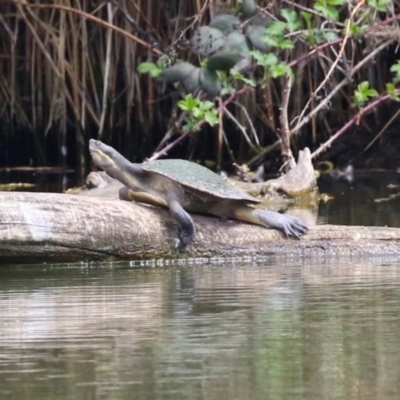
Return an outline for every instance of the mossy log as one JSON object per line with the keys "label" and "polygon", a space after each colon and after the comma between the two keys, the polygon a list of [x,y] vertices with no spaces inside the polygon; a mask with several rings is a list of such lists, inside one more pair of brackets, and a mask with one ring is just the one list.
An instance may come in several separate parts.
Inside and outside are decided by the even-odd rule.
{"label": "mossy log", "polygon": [[379,227],[315,226],[300,240],[287,239],[279,231],[232,221],[203,216],[193,215],[197,231],[197,240],[182,253],[176,249],[177,225],[170,217],[167,210],[134,203],[84,196],[48,193],[26,193],[0,193],[0,262],[25,263],[43,262],[82,261],[106,259],[147,259],[158,258],[268,256],[310,256],[400,254],[400,229]]}

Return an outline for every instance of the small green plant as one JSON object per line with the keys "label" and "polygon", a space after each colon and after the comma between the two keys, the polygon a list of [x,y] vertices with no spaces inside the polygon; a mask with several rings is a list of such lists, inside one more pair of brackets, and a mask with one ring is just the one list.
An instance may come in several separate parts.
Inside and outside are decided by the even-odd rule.
{"label": "small green plant", "polygon": [[353,106],[357,107],[361,107],[362,106],[371,98],[376,97],[378,96],[378,92],[374,89],[370,88],[370,85],[368,81],[364,81],[357,86],[357,88],[354,93],[354,97]]}
{"label": "small green plant", "polygon": [[399,90],[395,87],[393,83],[387,83],[386,85],[386,89],[388,93],[389,94],[390,94],[392,100],[396,101],[400,101],[400,99]]}
{"label": "small green plant", "polygon": [[[365,30],[370,26],[366,24],[359,25],[361,24],[357,23],[351,22],[350,25],[349,33],[356,37],[358,39],[362,38],[362,35]],[[348,20],[345,21],[345,26],[347,26]],[[344,35],[346,33],[346,29],[344,29],[343,32]]]}
{"label": "small green plant", "polygon": [[368,0],[368,5],[380,12],[386,12],[387,10],[387,5],[391,3],[393,1],[389,0]]}
{"label": "small green plant", "polygon": [[263,40],[271,46],[278,48],[285,49],[291,49],[295,46],[292,40],[286,38],[284,34],[285,30],[288,28],[288,24],[282,21],[275,21],[270,23],[266,29],[263,38]]}
{"label": "small green plant", "polygon": [[329,19],[336,22],[339,21],[339,11],[337,6],[340,6],[346,3],[346,0],[317,0],[313,8],[317,11],[318,11],[324,16],[328,19]]}
{"label": "small green plant", "polygon": [[307,41],[310,46],[314,46],[316,44],[321,43],[325,41],[332,41],[337,40],[339,36],[335,32],[331,30],[318,28],[315,23],[313,14],[306,12],[301,11],[301,14],[306,24],[307,31],[306,38]]}
{"label": "small green plant", "polygon": [[297,14],[294,10],[288,9],[282,9],[281,12],[282,17],[286,20],[286,27],[288,31],[292,33],[293,32],[297,30],[302,28],[302,22],[298,19],[298,15]]}
{"label": "small green plant", "polygon": [[163,70],[163,68],[156,64],[151,62],[144,62],[140,64],[139,64],[137,68],[137,70],[140,74],[149,73],[152,78],[155,78],[159,76]]}
{"label": "small green plant", "polygon": [[395,77],[393,79],[393,83],[396,84],[400,82],[400,60],[398,60],[397,63],[391,66],[390,71],[395,73]]}
{"label": "small green plant", "polygon": [[187,94],[184,99],[180,100],[177,104],[180,109],[187,112],[188,114],[185,119],[185,124],[183,127],[183,131],[188,131],[192,130],[196,131],[200,129],[201,122],[205,121],[212,126],[218,123],[218,113],[213,102],[206,100],[199,100],[198,98],[194,98],[192,94]]}
{"label": "small green plant", "polygon": [[262,80],[262,84],[266,85],[270,82],[272,78],[276,78],[284,75],[289,74],[293,80],[293,73],[291,69],[286,63],[280,62],[278,58],[275,54],[271,53],[266,54],[256,50],[251,52],[251,54],[254,58],[257,65],[263,67],[264,71],[264,75]]}

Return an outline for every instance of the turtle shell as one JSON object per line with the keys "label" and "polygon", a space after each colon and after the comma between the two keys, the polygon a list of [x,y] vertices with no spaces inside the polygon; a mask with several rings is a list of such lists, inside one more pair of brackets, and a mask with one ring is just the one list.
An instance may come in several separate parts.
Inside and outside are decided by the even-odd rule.
{"label": "turtle shell", "polygon": [[171,159],[169,160],[160,160],[145,162],[141,165],[143,170],[161,175],[179,183],[184,189],[188,188],[200,194],[202,193],[213,196],[217,199],[224,199],[241,200],[253,203],[258,203],[261,201],[241,190],[236,188],[227,181],[207,168],[195,163],[179,159]]}

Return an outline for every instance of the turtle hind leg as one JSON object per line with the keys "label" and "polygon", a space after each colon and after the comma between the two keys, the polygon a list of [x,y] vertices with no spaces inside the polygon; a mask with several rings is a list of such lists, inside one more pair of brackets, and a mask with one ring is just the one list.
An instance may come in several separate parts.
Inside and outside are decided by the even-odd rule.
{"label": "turtle hind leg", "polygon": [[307,232],[308,228],[297,218],[293,216],[271,211],[259,209],[255,209],[253,212],[259,219],[264,225],[277,229],[283,232],[287,237],[292,236],[298,239]]}
{"label": "turtle hind leg", "polygon": [[277,212],[261,209],[256,209],[246,206],[238,207],[232,211],[233,217],[236,219],[277,229],[283,232],[287,237],[292,236],[299,239],[308,229],[299,219],[293,216],[281,214]]}

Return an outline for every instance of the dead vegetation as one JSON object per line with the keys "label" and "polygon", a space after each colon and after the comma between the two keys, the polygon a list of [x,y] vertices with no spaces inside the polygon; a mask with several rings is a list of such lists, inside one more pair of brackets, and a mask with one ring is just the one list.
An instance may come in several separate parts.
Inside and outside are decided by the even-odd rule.
{"label": "dead vegetation", "polygon": [[[97,137],[121,149],[132,159],[150,156],[162,141],[167,145],[182,134],[176,123],[180,119],[176,104],[179,94],[147,75],[138,75],[137,66],[145,60],[156,61],[162,55],[199,62],[191,53],[188,42],[195,29],[219,13],[232,12],[232,8],[226,9],[226,2],[191,0],[112,0],[108,2],[98,2],[63,0],[7,0],[0,3],[0,95],[1,159],[10,164],[16,163],[15,150],[17,144],[27,144],[25,158],[32,165],[73,165],[82,170],[87,160],[86,144],[89,137]],[[305,40],[306,31],[295,32],[295,49],[279,51],[279,57],[293,68],[295,79],[289,91],[283,78],[273,80],[270,85],[243,92],[227,108],[232,117],[218,128],[204,128],[200,135],[192,135],[179,150],[182,157],[210,159],[224,158],[253,166],[261,163],[266,153],[265,149],[276,141],[276,134],[286,121],[293,150],[307,146],[317,149],[323,143],[339,136],[351,127],[356,134],[362,131],[367,134],[352,137],[361,150],[375,139],[371,146],[386,148],[385,134],[398,120],[398,106],[387,96],[366,111],[375,113],[373,119],[368,118],[367,112],[352,106],[354,91],[359,82],[367,81],[382,95],[385,91],[385,84],[392,80],[391,65],[395,62],[399,36],[399,5],[390,1],[386,12],[372,12],[367,3],[362,0],[358,2],[346,2],[340,9],[340,20],[334,24],[314,11],[316,27],[336,32],[339,39],[317,43],[312,48]],[[281,8],[290,8],[297,12],[313,10],[311,1],[291,2],[287,0],[279,4],[257,1],[258,6],[277,16]],[[368,27],[360,34],[354,34],[346,23],[347,19],[355,23],[368,23]],[[255,146],[247,140],[244,131],[256,132]],[[282,103],[287,106],[285,120],[281,114]],[[341,144],[331,155],[344,150]]]}

